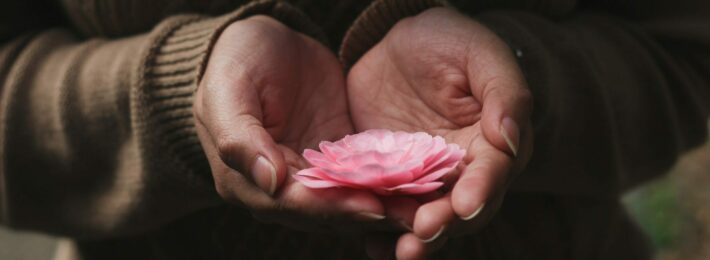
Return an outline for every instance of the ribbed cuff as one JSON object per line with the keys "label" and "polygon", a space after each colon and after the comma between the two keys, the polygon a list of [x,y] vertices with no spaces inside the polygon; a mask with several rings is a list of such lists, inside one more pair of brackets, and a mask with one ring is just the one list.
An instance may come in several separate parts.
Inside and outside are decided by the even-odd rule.
{"label": "ribbed cuff", "polygon": [[307,17],[295,8],[283,2],[271,1],[257,1],[246,5],[231,13],[215,18],[192,15],[177,16],[164,21],[153,32],[151,40],[152,44],[143,56],[140,77],[132,97],[134,118],[139,122],[134,122],[139,130],[138,136],[143,144],[142,151],[155,167],[168,164],[170,169],[195,173],[200,176],[210,176],[206,159],[196,134],[192,111],[193,95],[206,66],[211,49],[222,31],[229,25],[235,21],[255,15],[269,15],[295,30],[320,40],[325,39],[317,26],[313,25]]}
{"label": "ribbed cuff", "polygon": [[[35,36],[34,33],[29,33],[18,37],[13,40],[0,45],[0,108],[5,108],[9,107],[10,99],[13,95],[7,95],[4,88],[11,69],[17,58],[21,53],[21,51],[30,41]],[[6,130],[4,121],[1,127],[0,125],[0,223],[5,223],[9,220],[7,187],[6,186],[6,157],[7,153],[5,144]],[[0,110],[0,119],[7,119],[6,111]]]}
{"label": "ribbed cuff", "polygon": [[354,22],[346,34],[341,45],[339,55],[341,60],[346,67],[349,68],[370,49],[386,36],[389,30],[400,20],[407,17],[416,15],[428,9],[435,7],[440,7],[446,4],[443,0],[377,0],[367,7],[359,17]]}

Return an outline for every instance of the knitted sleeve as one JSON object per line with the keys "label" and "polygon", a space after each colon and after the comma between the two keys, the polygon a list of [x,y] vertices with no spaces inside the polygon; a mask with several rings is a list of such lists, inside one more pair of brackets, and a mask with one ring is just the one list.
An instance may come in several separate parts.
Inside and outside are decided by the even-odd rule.
{"label": "knitted sleeve", "polygon": [[58,28],[16,38],[0,48],[0,209],[0,222],[8,226],[83,238],[125,235],[151,229],[186,214],[222,202],[214,191],[206,161],[195,133],[192,112],[193,94],[207,61],[210,50],[222,30],[232,22],[252,15],[263,14],[271,16],[294,29],[318,38],[319,30],[300,12],[290,5],[275,1],[255,1],[227,14],[215,17],[196,15],[175,15],[164,20],[147,33],[113,39],[95,38],[82,39],[70,30]]}

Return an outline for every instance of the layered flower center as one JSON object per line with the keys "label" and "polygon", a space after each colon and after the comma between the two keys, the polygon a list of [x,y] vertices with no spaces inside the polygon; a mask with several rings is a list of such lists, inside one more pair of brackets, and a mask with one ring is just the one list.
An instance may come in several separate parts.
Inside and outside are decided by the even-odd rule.
{"label": "layered flower center", "polygon": [[313,167],[299,171],[294,178],[310,188],[347,187],[361,189],[369,189],[379,194],[387,195],[394,194],[416,194],[430,192],[440,187],[444,183],[439,180],[454,169],[466,153],[455,144],[447,144],[442,137],[430,135],[422,132],[413,133],[399,132],[394,132],[387,130],[369,130],[358,134],[349,135],[336,142],[321,142],[319,146],[320,152],[308,148],[303,152],[303,156]]}

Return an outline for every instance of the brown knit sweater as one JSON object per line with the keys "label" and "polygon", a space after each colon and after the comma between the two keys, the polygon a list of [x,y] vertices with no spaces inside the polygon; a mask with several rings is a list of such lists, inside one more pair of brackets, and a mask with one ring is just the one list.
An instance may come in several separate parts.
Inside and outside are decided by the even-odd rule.
{"label": "brown knit sweater", "polygon": [[[362,246],[357,235],[308,234],[254,221],[245,210],[224,205],[214,191],[206,161],[195,133],[191,110],[192,96],[214,42],[223,28],[235,20],[263,13],[329,45],[348,67],[382,38],[395,22],[442,3],[424,0],[331,1],[325,0],[262,1],[214,0],[110,0],[14,1],[0,2],[0,222],[14,228],[34,230],[76,238],[79,254],[86,258],[201,258],[330,258],[363,258]],[[502,0],[452,1],[445,3],[481,21],[506,40],[518,57],[534,95],[536,108],[534,116],[536,150],[527,170],[517,179],[498,217],[477,235],[450,241],[439,257],[467,259],[474,257],[525,259],[623,259],[648,257],[643,239],[617,202],[622,191],[665,172],[679,155],[704,141],[710,104],[710,0],[645,1],[575,0]]]}

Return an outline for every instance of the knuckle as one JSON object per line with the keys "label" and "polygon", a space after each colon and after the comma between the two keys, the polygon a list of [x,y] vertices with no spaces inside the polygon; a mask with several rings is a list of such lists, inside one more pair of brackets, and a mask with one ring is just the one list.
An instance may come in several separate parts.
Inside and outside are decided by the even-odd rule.
{"label": "knuckle", "polygon": [[215,182],[215,187],[216,191],[221,198],[225,201],[231,204],[241,203],[240,202],[234,193],[231,188],[221,182]]}
{"label": "knuckle", "polygon": [[491,97],[495,97],[500,96],[501,92],[501,88],[498,83],[499,82],[501,81],[501,78],[497,76],[494,76],[490,78],[483,81],[480,85],[481,88],[483,88],[482,98],[485,100],[489,99]]}
{"label": "knuckle", "polygon": [[531,91],[527,88],[522,88],[517,94],[517,98],[522,105],[523,105],[525,109],[532,109],[533,105],[533,96]]}
{"label": "knuckle", "polygon": [[464,72],[459,69],[452,66],[447,66],[436,72],[437,76],[436,77],[439,84],[437,85],[444,87],[452,87],[463,91],[467,93],[470,92],[469,84],[468,79]]}
{"label": "knuckle", "polygon": [[224,159],[227,157],[231,157],[236,154],[235,153],[239,149],[235,147],[237,146],[234,142],[220,138],[218,138],[217,142],[216,140],[216,145],[220,158]]}
{"label": "knuckle", "polygon": [[239,164],[239,157],[244,154],[244,150],[243,146],[239,143],[234,141],[230,138],[217,138],[216,145],[219,157],[223,160],[222,161],[231,167],[237,167],[237,171],[242,169],[242,165]]}

